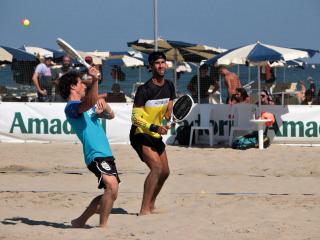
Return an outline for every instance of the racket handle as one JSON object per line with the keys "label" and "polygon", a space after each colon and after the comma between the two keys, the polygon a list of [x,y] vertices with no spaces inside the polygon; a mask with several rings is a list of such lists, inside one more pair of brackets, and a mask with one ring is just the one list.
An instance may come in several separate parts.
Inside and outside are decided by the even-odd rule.
{"label": "racket handle", "polygon": [[[82,61],[81,63],[89,70],[92,66],[87,63],[88,62]],[[98,79],[99,78],[101,77],[101,73],[99,71],[97,74]]]}

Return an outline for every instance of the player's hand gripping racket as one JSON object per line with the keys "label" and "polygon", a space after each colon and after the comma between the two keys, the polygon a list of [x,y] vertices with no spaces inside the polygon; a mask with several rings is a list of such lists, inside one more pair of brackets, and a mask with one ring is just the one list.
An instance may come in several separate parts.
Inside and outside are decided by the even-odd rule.
{"label": "player's hand gripping racket", "polygon": [[[60,48],[68,54],[71,58],[75,59],[82,64],[88,69],[91,67],[82,57],[72,46],[62,39],[58,37],[56,41]],[[97,76],[100,77],[100,73],[98,73]]]}
{"label": "player's hand gripping racket", "polygon": [[187,95],[185,95],[176,100],[173,106],[172,117],[172,118],[168,124],[169,126],[173,124],[174,123],[180,122],[186,119],[192,110],[193,106],[194,106],[194,102],[191,96]]}

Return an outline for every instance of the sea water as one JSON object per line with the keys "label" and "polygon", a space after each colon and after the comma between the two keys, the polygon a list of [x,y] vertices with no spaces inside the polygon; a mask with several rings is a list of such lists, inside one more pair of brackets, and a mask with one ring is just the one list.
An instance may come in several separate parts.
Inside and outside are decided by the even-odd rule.
{"label": "sea water", "polygon": [[[112,84],[119,83],[123,92],[128,96],[131,97],[133,89],[133,85],[137,82],[145,82],[151,78],[151,74],[146,67],[126,68],[122,67],[121,69],[125,74],[125,79],[120,81],[112,78],[111,71],[111,67],[107,66],[103,66],[102,71],[103,79],[99,87],[99,92],[110,92]],[[306,64],[303,68],[297,67],[287,68],[279,67],[275,68],[276,81],[281,83],[286,82],[296,82],[303,80],[308,89],[309,84],[307,81],[307,77],[312,77],[316,85],[318,91],[320,88],[320,64]],[[165,77],[175,82],[177,91],[182,94],[184,93],[188,93],[187,86],[192,77],[198,72],[195,66],[191,66],[192,72],[186,72],[179,74],[176,78],[173,69],[167,69]],[[10,88],[16,88],[24,90],[22,91],[34,90],[31,79],[25,80],[30,83],[26,85],[21,85],[14,82],[10,65],[0,66],[0,85]],[[239,75],[242,85],[246,84],[250,81],[257,81],[257,68],[253,67],[239,66],[229,67],[229,70]],[[221,78],[221,86],[222,98],[225,99],[227,94],[223,78]]]}

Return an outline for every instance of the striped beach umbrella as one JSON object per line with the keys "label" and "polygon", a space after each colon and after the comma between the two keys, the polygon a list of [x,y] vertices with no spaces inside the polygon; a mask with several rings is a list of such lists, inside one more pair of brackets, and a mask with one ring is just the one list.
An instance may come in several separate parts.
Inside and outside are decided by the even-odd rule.
{"label": "striped beach umbrella", "polygon": [[261,102],[260,93],[261,89],[260,70],[260,66],[264,66],[269,63],[281,61],[288,61],[303,58],[307,58],[313,56],[310,49],[298,49],[288,48],[271,45],[264,44],[258,41],[256,43],[235,48],[231,49],[216,56],[206,61],[207,64],[211,64],[217,66],[222,65],[226,66],[236,64],[241,64],[251,66],[257,66],[258,74],[258,83],[259,105],[259,112],[260,110]]}
{"label": "striped beach umbrella", "polygon": [[244,64],[249,65],[247,64],[254,65],[264,65],[268,63],[266,62],[287,61],[302,58],[307,58],[311,56],[308,50],[287,48],[264,44],[260,42],[256,42],[256,43],[235,48],[229,50],[212,58],[207,61],[208,64],[221,65]]}

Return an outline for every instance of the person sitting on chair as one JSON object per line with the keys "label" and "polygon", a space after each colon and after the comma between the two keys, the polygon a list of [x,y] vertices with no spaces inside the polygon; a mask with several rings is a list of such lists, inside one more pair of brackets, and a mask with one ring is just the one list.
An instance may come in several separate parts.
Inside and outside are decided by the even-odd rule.
{"label": "person sitting on chair", "polygon": [[126,102],[125,94],[121,91],[120,84],[116,83],[114,83],[111,88],[112,92],[108,93],[107,96],[107,102]]}
{"label": "person sitting on chair", "polygon": [[233,95],[232,100],[232,104],[241,103],[250,103],[250,98],[247,92],[244,88],[237,88],[236,91],[235,95]]}
{"label": "person sitting on chair", "polygon": [[[260,94],[261,101],[261,105],[273,105],[275,104],[268,92],[267,90],[262,90]],[[255,103],[258,105],[259,103],[260,102]]]}

